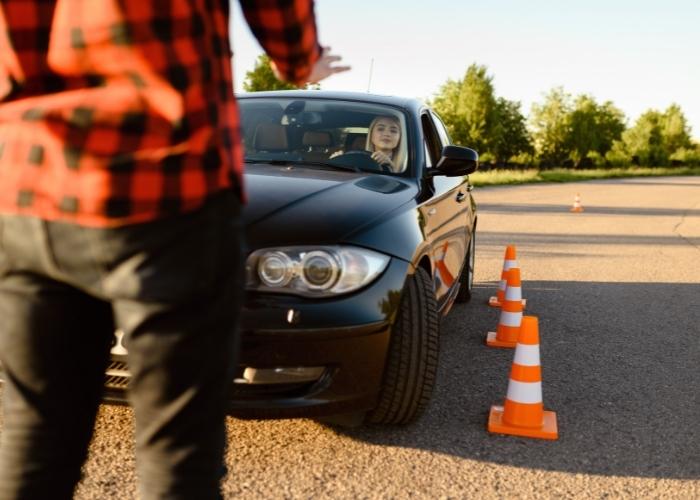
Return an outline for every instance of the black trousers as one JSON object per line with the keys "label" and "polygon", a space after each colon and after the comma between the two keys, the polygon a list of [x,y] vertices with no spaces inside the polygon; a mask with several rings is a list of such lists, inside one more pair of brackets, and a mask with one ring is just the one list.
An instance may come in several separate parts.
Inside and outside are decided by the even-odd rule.
{"label": "black trousers", "polygon": [[122,329],[132,377],[128,394],[135,413],[137,465],[141,498],[220,498],[219,482],[225,471],[223,464],[227,399],[236,361],[238,345],[237,322],[243,294],[243,273],[238,199],[230,192],[218,194],[197,212],[158,221],[109,229],[98,229],[19,216],[0,215],[0,361],[3,367],[3,425],[0,444],[0,498],[54,499],[71,498],[85,460],[102,391],[114,328]]}

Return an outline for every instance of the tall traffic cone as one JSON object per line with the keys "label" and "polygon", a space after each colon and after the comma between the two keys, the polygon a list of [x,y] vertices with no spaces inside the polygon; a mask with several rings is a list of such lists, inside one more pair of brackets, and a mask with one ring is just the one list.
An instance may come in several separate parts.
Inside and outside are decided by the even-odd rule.
{"label": "tall traffic cone", "polygon": [[554,440],[558,439],[558,433],[556,413],[543,410],[541,379],[541,372],[539,348],[538,318],[533,316],[524,316],[522,322],[522,329],[516,348],[510,374],[508,388],[504,406],[495,405],[491,407],[488,422],[488,432],[496,433]]}
{"label": "tall traffic cone", "polygon": [[508,270],[506,274],[507,278],[506,292],[499,319],[496,332],[487,332],[486,344],[491,347],[504,347],[511,348],[516,346],[520,330],[523,311],[520,272],[519,268],[515,267]]}
{"label": "tall traffic cone", "polygon": [[[516,249],[515,245],[507,245],[505,252],[504,261],[501,276],[496,294],[495,296],[490,296],[488,304],[492,307],[501,307],[503,303],[506,290],[507,280],[507,271],[512,268],[518,268],[518,265],[516,257]],[[522,302],[524,308],[527,301],[523,298]]]}
{"label": "tall traffic cone", "polygon": [[578,192],[575,196],[573,205],[570,210],[572,212],[582,212],[585,210],[584,209],[581,203],[580,195]]}

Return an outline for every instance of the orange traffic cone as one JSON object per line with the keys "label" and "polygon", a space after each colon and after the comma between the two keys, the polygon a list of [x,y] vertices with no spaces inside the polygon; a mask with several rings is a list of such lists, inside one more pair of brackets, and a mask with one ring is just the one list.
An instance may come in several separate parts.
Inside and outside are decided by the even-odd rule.
{"label": "orange traffic cone", "polygon": [[[492,307],[501,307],[503,303],[506,289],[507,275],[507,271],[512,268],[518,268],[518,264],[516,258],[516,249],[515,245],[507,245],[505,252],[504,261],[501,276],[496,294],[496,296],[490,296],[488,304]],[[526,305],[526,299],[522,299],[523,307]]]}
{"label": "orange traffic cone", "polygon": [[541,382],[541,372],[539,348],[538,318],[533,316],[525,316],[522,320],[522,329],[515,352],[504,406],[495,405],[491,407],[488,424],[488,432],[554,440],[558,439],[558,433],[556,413],[543,410]]}
{"label": "orange traffic cone", "polygon": [[501,308],[501,312],[496,332],[487,332],[486,344],[491,347],[504,347],[511,348],[516,346],[520,329],[523,312],[520,272],[519,268],[515,267],[507,270],[507,282],[504,302]]}
{"label": "orange traffic cone", "polygon": [[582,212],[585,210],[584,209],[581,203],[580,196],[578,193],[575,196],[573,205],[570,210],[572,212]]}
{"label": "orange traffic cone", "polygon": [[503,302],[506,288],[506,278],[508,270],[514,267],[518,267],[516,259],[516,249],[514,245],[507,245],[505,252],[501,276],[495,296],[490,296],[488,304],[492,307],[501,307]]}

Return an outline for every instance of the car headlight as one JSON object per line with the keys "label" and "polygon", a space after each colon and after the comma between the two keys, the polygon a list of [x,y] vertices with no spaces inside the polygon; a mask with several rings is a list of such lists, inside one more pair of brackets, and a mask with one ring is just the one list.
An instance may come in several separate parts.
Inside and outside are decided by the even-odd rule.
{"label": "car headlight", "polygon": [[390,258],[384,254],[361,248],[345,246],[310,246],[308,247],[289,247],[261,249],[251,253],[246,262],[246,288],[253,290],[318,297],[331,296],[353,292],[368,284],[381,274],[388,265]]}

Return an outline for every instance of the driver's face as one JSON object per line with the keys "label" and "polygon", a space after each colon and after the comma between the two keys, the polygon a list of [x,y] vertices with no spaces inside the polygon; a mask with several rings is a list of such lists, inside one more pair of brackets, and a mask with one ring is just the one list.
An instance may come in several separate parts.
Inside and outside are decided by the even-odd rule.
{"label": "driver's face", "polygon": [[390,119],[386,118],[380,118],[377,122],[372,132],[371,141],[375,148],[379,150],[392,150],[397,147],[400,139],[400,129],[397,123]]}

